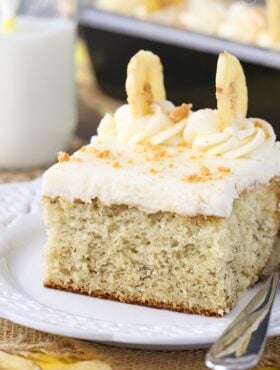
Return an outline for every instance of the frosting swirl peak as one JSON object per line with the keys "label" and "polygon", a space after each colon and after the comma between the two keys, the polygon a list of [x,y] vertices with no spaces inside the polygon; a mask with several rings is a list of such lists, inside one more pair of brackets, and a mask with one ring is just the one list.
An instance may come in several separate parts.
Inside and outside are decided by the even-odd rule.
{"label": "frosting swirl peak", "polygon": [[229,159],[245,157],[255,156],[258,149],[264,146],[264,144],[269,145],[273,144],[276,140],[274,132],[270,124],[263,120],[255,118],[236,119],[231,126],[224,127],[222,131],[219,127],[218,110],[204,109],[192,113],[189,118],[184,133],[185,142],[191,147],[196,150],[204,152],[209,156],[222,156]]}
{"label": "frosting swirl peak", "polygon": [[210,109],[204,109],[189,113],[188,118],[187,116],[175,123],[171,118],[172,114],[176,108],[171,102],[164,100],[152,104],[151,108],[152,112],[139,118],[135,118],[132,113],[129,105],[124,105],[117,109],[114,115],[108,114],[102,119],[98,128],[98,136],[101,140],[112,139],[131,145],[139,145],[146,144],[170,146],[186,145],[196,151],[202,152],[208,156],[220,156],[230,159],[245,157],[256,157],[261,150],[268,146],[274,145],[276,138],[273,130],[270,124],[263,120],[255,118],[238,118],[231,125],[221,129],[219,124],[218,111]]}
{"label": "frosting swirl peak", "polygon": [[151,113],[147,114],[144,116],[137,118],[133,116],[130,105],[126,104],[117,109],[114,115],[106,114],[101,121],[97,131],[100,139],[107,139],[115,137],[120,142],[127,143],[132,145],[141,144],[176,146],[184,143],[183,132],[186,126],[187,120],[186,116],[175,123],[172,119],[172,113],[176,108],[172,103],[166,100],[151,104]]}

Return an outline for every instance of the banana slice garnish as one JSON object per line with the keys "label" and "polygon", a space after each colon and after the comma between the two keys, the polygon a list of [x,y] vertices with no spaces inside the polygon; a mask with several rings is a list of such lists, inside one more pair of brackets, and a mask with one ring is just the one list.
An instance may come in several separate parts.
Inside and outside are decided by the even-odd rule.
{"label": "banana slice garnish", "polygon": [[221,131],[228,126],[230,126],[236,118],[245,118],[247,114],[248,98],[246,79],[241,65],[238,59],[234,56],[226,52],[224,52],[219,55],[217,66],[216,79],[216,93],[218,113]]}
{"label": "banana slice garnish", "polygon": [[276,43],[280,42],[280,0],[266,0],[267,2],[267,10],[268,26],[268,30],[271,40]]}
{"label": "banana slice garnish", "polygon": [[159,57],[151,52],[149,51],[140,50],[138,53],[133,56],[129,62],[127,69],[126,89],[128,102],[131,107],[132,113],[135,118],[141,117],[151,112],[151,104],[155,102],[166,98],[166,94],[164,84],[163,68]]}

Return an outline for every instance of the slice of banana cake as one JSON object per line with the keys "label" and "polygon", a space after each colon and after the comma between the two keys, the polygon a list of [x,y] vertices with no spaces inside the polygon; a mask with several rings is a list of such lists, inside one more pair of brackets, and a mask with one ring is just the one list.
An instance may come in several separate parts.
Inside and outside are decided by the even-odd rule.
{"label": "slice of banana cake", "polygon": [[92,137],[91,143],[70,156],[66,153],[59,153],[58,162],[43,175],[43,209],[48,232],[48,239],[44,254],[44,286],[125,302],[206,315],[223,315],[234,307],[240,295],[258,280],[271,254],[279,223],[277,216],[277,192],[279,195],[280,148],[271,125],[262,119],[247,117],[247,90],[245,77],[240,62],[226,51],[219,56],[216,77],[217,109],[192,110],[192,104],[186,103],[176,106],[166,99],[162,66],[159,58],[151,52],[140,50],[128,63],[126,86],[128,104],[122,106],[113,114],[106,114],[100,123],[97,135]]}

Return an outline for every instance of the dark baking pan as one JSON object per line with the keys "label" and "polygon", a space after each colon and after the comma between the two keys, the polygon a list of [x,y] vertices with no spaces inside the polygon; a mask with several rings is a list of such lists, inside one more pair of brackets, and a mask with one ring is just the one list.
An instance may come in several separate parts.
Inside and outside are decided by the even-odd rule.
{"label": "dark baking pan", "polygon": [[216,106],[215,95],[215,76],[217,56],[220,51],[226,50],[236,55],[242,62],[246,74],[249,91],[249,116],[265,118],[273,124],[279,137],[280,135],[280,53],[249,45],[234,42],[175,28],[142,21],[129,17],[101,11],[90,7],[80,9],[79,16],[80,31],[88,45],[94,69],[101,88],[105,92],[116,98],[125,99],[125,93],[124,86],[127,62],[132,55],[140,49],[146,49],[151,50],[160,56],[164,65],[165,73],[165,82],[169,99],[176,103],[187,102],[192,102],[195,109]]}

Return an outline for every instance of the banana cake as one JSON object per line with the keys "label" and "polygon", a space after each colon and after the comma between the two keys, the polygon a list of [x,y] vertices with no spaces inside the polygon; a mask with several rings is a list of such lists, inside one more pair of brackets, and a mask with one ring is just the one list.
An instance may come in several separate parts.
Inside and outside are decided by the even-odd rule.
{"label": "banana cake", "polygon": [[257,282],[271,255],[279,224],[278,205],[280,165],[280,148],[271,125],[260,118],[247,118],[247,87],[243,70],[237,58],[226,52],[221,53],[218,59],[216,78],[217,109],[193,110],[192,104],[186,103],[176,106],[166,99],[162,64],[159,57],[148,51],[140,50],[128,63],[126,86],[128,102],[113,113],[105,115],[90,143],[71,155],[61,152],[58,156],[58,163],[45,172],[43,179],[43,209],[49,237],[44,252],[44,286],[123,302],[198,314],[220,316],[230,311],[247,288]]}

